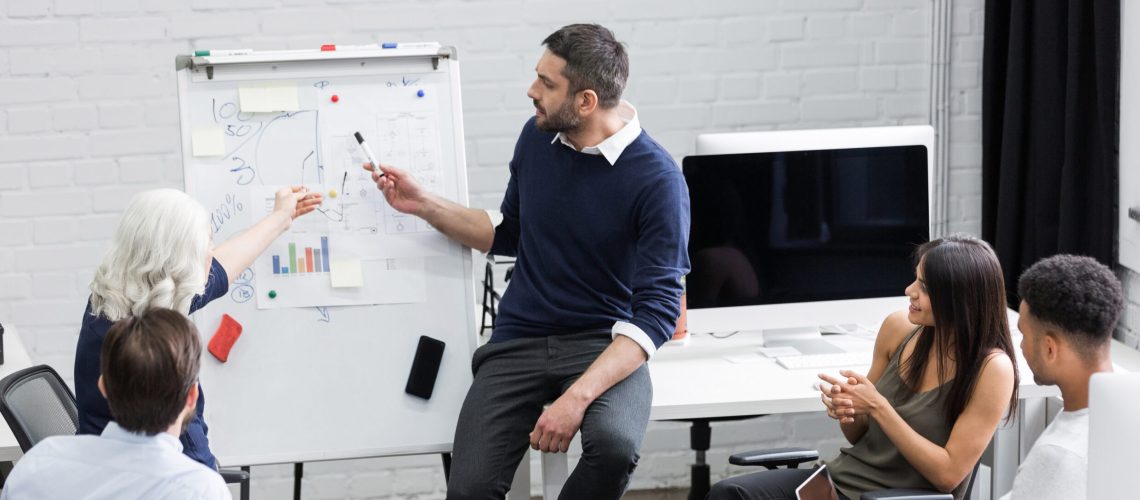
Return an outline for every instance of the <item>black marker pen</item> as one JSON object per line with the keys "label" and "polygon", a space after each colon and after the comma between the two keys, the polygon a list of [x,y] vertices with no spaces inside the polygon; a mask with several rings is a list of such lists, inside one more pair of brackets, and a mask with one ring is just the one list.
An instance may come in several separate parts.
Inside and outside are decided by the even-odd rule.
{"label": "black marker pen", "polygon": [[360,132],[355,132],[355,138],[366,154],[369,160],[377,171],[380,171],[379,177],[382,177],[386,175],[380,168],[380,164],[368,145],[366,144],[362,135]]}

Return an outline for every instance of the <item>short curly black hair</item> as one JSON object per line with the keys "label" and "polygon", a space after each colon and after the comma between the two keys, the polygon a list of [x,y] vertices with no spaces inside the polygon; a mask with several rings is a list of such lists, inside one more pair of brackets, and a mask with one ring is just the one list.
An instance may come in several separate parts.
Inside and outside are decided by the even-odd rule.
{"label": "short curly black hair", "polygon": [[1057,328],[1087,357],[1110,340],[1123,307],[1123,293],[1121,283],[1109,268],[1090,257],[1061,254],[1046,258],[1032,265],[1019,278],[1018,293],[1034,317]]}

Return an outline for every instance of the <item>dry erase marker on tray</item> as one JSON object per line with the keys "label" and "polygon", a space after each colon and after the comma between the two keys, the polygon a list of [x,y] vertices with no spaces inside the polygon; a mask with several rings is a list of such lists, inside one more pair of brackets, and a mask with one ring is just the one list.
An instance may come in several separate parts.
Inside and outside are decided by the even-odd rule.
{"label": "dry erase marker on tray", "polygon": [[321,46],[321,51],[342,51],[365,50],[375,50],[381,48],[380,44],[358,45],[346,45],[326,44]]}
{"label": "dry erase marker on tray", "polygon": [[439,45],[435,42],[415,42],[411,43],[393,42],[383,42],[379,45],[384,49],[404,49],[427,48],[437,48]]}
{"label": "dry erase marker on tray", "polygon": [[195,57],[206,57],[229,56],[250,55],[254,51],[251,49],[235,49],[233,50],[198,50],[194,52]]}
{"label": "dry erase marker on tray", "polygon": [[380,164],[377,160],[375,156],[368,145],[366,144],[362,135],[360,132],[355,132],[355,137],[358,142],[366,154],[369,160],[377,171],[380,171],[379,177],[386,175],[380,168]]}

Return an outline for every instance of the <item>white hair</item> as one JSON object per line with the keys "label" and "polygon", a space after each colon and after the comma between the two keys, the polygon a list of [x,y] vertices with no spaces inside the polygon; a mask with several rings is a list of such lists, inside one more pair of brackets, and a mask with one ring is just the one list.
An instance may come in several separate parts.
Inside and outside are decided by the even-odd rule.
{"label": "white hair", "polygon": [[91,285],[91,312],[113,321],[140,314],[151,307],[169,308],[188,315],[193,297],[204,292],[207,279],[207,263],[211,241],[211,232],[207,213],[203,206],[184,192],[173,189],[156,189],[139,193],[132,198],[121,219],[110,248],[97,269]]}

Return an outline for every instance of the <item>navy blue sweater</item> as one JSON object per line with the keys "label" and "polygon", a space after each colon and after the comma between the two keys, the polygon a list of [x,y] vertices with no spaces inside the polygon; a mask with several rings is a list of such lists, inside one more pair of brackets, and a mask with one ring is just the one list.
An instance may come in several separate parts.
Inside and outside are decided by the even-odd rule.
{"label": "navy blue sweater", "polygon": [[[113,323],[104,316],[91,315],[90,299],[81,324],[81,329],[77,344],[74,369],[74,382],[79,424],[77,434],[101,434],[107,424],[113,417],[107,401],[98,389],[97,382],[101,374],[101,351],[103,342]],[[208,445],[208,427],[204,421],[204,392],[199,383],[199,396],[197,402],[196,414],[180,437],[184,454],[212,469],[216,469],[216,460]],[[189,312],[193,313],[228,292],[229,280],[225,270],[217,260],[213,258],[204,294],[193,297]]]}
{"label": "navy blue sweater", "polygon": [[682,173],[665,150],[643,131],[623,152],[613,166],[602,156],[577,152],[554,139],[555,134],[539,131],[531,118],[523,128],[510,163],[510,178],[501,209],[504,218],[496,230],[490,254],[518,257],[510,283],[502,299],[491,343],[513,339],[611,329],[615,321],[626,321],[642,329],[658,347],[671,337],[679,315],[680,279],[688,271],[689,197]]}

